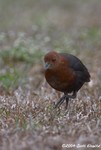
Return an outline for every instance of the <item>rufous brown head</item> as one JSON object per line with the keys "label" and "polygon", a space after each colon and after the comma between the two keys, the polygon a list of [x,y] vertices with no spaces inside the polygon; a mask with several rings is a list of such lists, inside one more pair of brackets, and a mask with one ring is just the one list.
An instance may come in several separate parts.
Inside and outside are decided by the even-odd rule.
{"label": "rufous brown head", "polygon": [[61,57],[57,52],[53,51],[52,51],[48,53],[47,53],[44,58],[45,66],[44,65],[45,70],[49,70],[57,68],[60,63]]}

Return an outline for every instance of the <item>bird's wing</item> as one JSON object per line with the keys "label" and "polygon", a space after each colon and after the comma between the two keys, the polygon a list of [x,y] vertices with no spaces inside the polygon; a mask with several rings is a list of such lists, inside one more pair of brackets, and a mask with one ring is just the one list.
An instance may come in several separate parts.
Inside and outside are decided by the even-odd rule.
{"label": "bird's wing", "polygon": [[[89,73],[87,69],[81,61],[81,60],[71,54],[64,53],[60,53],[66,60],[67,58],[68,63],[69,61],[70,67],[75,71],[79,73],[77,74],[82,76],[83,77],[84,77],[87,82],[89,82],[90,78],[90,77]],[[81,75],[83,74],[83,76]]]}
{"label": "bird's wing", "polygon": [[71,68],[72,68],[76,71],[83,71],[83,69],[86,69],[82,62],[76,57],[71,54],[63,53],[59,53],[65,58],[65,60],[66,58],[69,63]]}

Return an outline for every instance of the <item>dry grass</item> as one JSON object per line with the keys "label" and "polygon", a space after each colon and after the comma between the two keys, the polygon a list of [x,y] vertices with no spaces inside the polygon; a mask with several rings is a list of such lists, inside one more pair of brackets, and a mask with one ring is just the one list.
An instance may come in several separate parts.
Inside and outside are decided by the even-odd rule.
{"label": "dry grass", "polygon": [[[2,14],[0,18],[1,21],[0,26],[0,47],[0,150],[59,150],[63,149],[84,150],[101,150],[101,76],[101,26],[100,28],[101,22],[100,16],[101,12],[101,4],[100,0],[93,1],[95,0],[84,1],[78,0],[75,2],[70,0],[66,1],[51,1],[47,0],[39,1],[30,1],[25,0],[25,2],[10,0],[8,4],[6,0],[2,0],[0,6]],[[62,51],[69,52],[76,55],[78,57],[83,61],[89,70],[91,75],[91,81],[88,85],[84,85],[82,89],[79,91],[76,99],[69,101],[69,105],[67,110],[65,110],[65,102],[60,108],[56,109],[53,107],[62,94],[52,89],[46,82],[44,78],[42,60],[45,53],[51,49],[54,49],[58,51]],[[86,148],[91,145],[96,147],[94,148]],[[67,144],[66,147],[62,148],[62,144]],[[7,11],[6,16],[4,10],[5,6]]]}
{"label": "dry grass", "polygon": [[[1,114],[0,123],[1,128],[0,137],[0,149],[6,149],[11,150],[16,149],[20,150],[25,149],[34,149],[38,150],[43,149],[47,150],[47,149],[51,150],[52,149],[56,150],[62,149],[62,144],[76,144],[76,146],[79,144],[101,144],[101,97],[100,92],[101,90],[99,72],[100,70],[99,65],[100,61],[92,62],[93,69],[91,72],[92,78],[89,84],[84,86],[78,94],[78,96],[75,100],[71,100],[67,110],[64,109],[65,103],[58,109],[53,109],[54,103],[60,98],[60,94],[51,89],[46,83],[45,81],[42,81],[37,89],[35,90],[27,88],[23,89],[20,87],[14,91],[13,95],[6,95],[0,96],[1,105],[0,106],[0,116]],[[100,51],[97,56],[93,55],[92,60],[98,60],[101,56]],[[43,80],[43,74],[42,76],[42,80]],[[91,61],[91,58],[88,60]],[[68,148],[63,148],[66,149]]]}

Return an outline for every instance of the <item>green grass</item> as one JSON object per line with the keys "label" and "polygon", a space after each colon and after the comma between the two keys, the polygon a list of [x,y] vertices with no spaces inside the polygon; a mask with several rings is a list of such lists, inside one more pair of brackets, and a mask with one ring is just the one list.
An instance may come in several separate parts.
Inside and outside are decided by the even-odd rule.
{"label": "green grass", "polygon": [[37,50],[37,51],[33,49],[33,51],[27,51],[29,50],[24,47],[19,46],[19,47],[14,48],[6,50],[4,50],[0,52],[0,56],[3,60],[5,63],[11,63],[12,62],[13,63],[20,62],[32,64],[36,62],[37,60],[37,62],[40,61],[40,60],[44,53],[40,51]]}
{"label": "green grass", "polygon": [[17,70],[16,70],[12,68],[11,72],[9,71],[5,72],[4,74],[0,75],[0,84],[3,89],[7,92],[11,92],[15,90],[17,88],[19,88],[17,87],[25,83],[25,79],[26,79],[24,75]]}

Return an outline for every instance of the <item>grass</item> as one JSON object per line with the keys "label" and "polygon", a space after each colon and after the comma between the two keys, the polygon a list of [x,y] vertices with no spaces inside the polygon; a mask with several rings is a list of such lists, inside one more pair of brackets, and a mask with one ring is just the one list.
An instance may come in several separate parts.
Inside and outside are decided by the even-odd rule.
{"label": "grass", "polygon": [[[100,19],[99,16],[101,2],[98,0],[96,2],[92,0],[88,1],[80,1],[74,2],[69,0],[67,1],[37,1],[28,1],[26,0],[22,2],[9,0],[9,2],[2,0],[0,3],[0,17],[0,58],[0,150],[28,150],[54,150],[69,149],[71,148],[63,148],[61,144],[67,144],[67,146],[75,146],[70,149],[88,150],[87,149],[101,150],[101,83],[100,85],[101,77],[101,37]],[[74,100],[69,101],[69,105],[67,110],[64,109],[65,103],[59,109],[54,109],[54,105],[63,94],[52,89],[45,81],[43,71],[43,57],[49,50],[55,50],[59,52],[68,52],[73,54],[80,58],[87,67],[91,75],[91,83],[85,84],[79,92],[77,98]],[[87,148],[88,144],[95,145],[95,148]],[[78,146],[82,146],[83,144],[85,148],[78,148]],[[97,8],[95,12],[95,7]]]}

